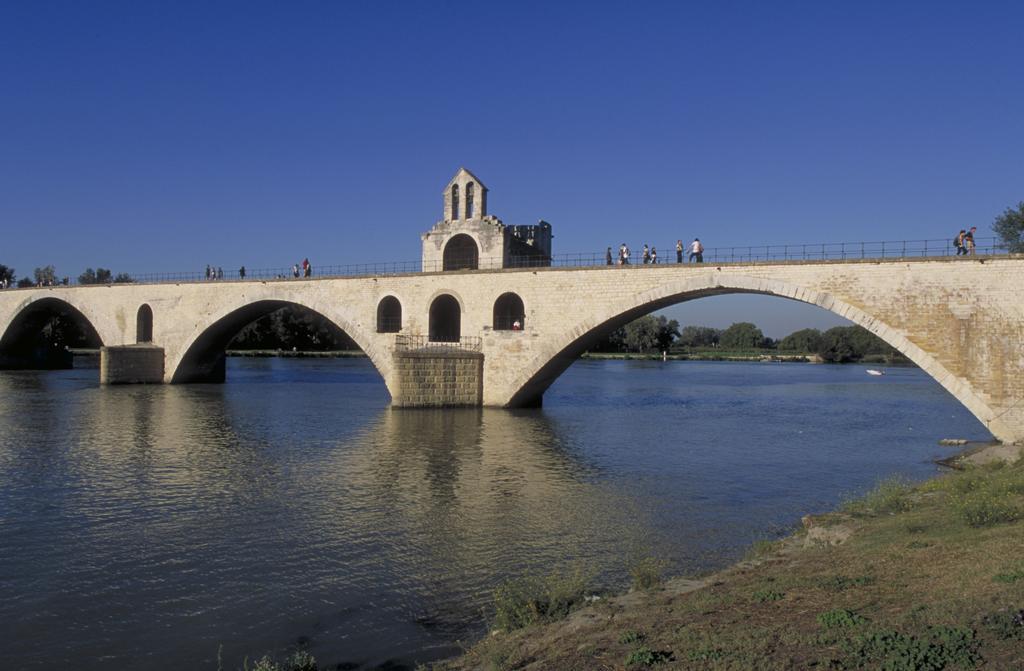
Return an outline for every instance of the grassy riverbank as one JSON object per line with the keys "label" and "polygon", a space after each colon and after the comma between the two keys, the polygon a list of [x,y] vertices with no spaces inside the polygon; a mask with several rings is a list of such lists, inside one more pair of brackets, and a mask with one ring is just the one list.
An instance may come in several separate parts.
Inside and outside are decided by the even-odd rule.
{"label": "grassy riverbank", "polygon": [[663,356],[661,352],[639,353],[627,353],[585,352],[580,358],[591,360],[677,360],[712,361],[767,361],[790,362],[818,362],[822,360],[817,355],[808,353],[792,353],[780,354],[773,350],[721,350],[710,348],[671,352]]}
{"label": "grassy riverbank", "polygon": [[1009,465],[999,462],[954,471],[914,487],[893,479],[835,513],[805,518],[803,528],[782,541],[756,543],[747,560],[718,573],[698,579],[657,580],[656,562],[634,571],[635,583],[650,586],[621,596],[604,598],[581,608],[589,591],[580,575],[523,581],[504,586],[496,592],[495,632],[458,659],[436,665],[434,669],[738,669],[1021,669],[1024,661],[1024,461]]}
{"label": "grassy riverbank", "polygon": [[[661,352],[636,353],[622,352],[585,352],[580,358],[594,360],[663,360],[728,361],[822,363],[823,359],[817,354],[810,352],[783,352],[773,349],[727,350],[718,348],[690,348],[672,350],[663,357]],[[859,364],[910,366],[914,365],[910,360],[903,357],[891,357],[884,355],[870,354],[850,363]]]}

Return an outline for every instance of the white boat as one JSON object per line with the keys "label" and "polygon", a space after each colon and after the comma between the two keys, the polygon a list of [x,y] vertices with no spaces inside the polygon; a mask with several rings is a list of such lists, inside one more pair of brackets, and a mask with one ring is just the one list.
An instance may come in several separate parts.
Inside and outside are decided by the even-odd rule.
{"label": "white boat", "polygon": [[881,376],[885,375],[885,372],[880,370],[874,369],[866,369],[866,373],[870,375],[877,376]]}

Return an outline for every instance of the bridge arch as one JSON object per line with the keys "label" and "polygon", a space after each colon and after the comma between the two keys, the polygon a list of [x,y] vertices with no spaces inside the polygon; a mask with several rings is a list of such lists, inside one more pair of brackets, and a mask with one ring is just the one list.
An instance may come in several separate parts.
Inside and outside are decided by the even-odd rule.
{"label": "bridge arch", "polygon": [[768,295],[808,303],[830,311],[872,332],[911,360],[937,381],[980,420],[996,436],[1011,436],[1016,434],[966,381],[952,373],[934,357],[878,318],[825,292],[808,289],[786,282],[746,276],[713,273],[670,282],[609,304],[598,313],[586,317],[551,337],[545,347],[521,368],[522,372],[508,383],[506,407],[528,407],[540,404],[543,393],[583,352],[612,331],[645,314],[677,304],[709,296],[738,293]]}
{"label": "bridge arch", "polygon": [[443,271],[464,270],[477,270],[479,263],[479,248],[475,239],[467,234],[461,233],[454,236],[446,243],[443,254]]}
{"label": "bridge arch", "polygon": [[345,333],[361,348],[390,387],[389,377],[390,369],[385,356],[361,326],[327,305],[311,305],[304,302],[275,298],[253,300],[244,304],[222,308],[197,327],[178,352],[168,352],[167,369],[169,373],[167,381],[174,383],[209,382],[222,382],[225,378],[225,351],[228,344],[243,327],[283,307],[298,307],[312,312],[330,322]]}
{"label": "bridge arch", "polygon": [[[24,304],[10,322],[0,338],[0,368],[46,369],[71,367],[70,354],[59,343],[63,337],[75,337],[71,344],[96,349],[102,347],[104,343],[92,321],[79,308],[60,298],[46,296]],[[64,331],[57,336],[58,348],[43,348],[40,337],[47,326]]]}

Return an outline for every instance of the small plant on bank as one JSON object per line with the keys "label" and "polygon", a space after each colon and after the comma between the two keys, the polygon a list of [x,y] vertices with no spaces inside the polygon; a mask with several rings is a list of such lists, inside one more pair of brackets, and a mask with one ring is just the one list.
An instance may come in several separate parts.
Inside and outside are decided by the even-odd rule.
{"label": "small plant on bank", "polygon": [[988,466],[975,467],[939,480],[932,484],[932,489],[947,492],[946,501],[953,512],[970,527],[983,528],[1024,519],[1024,467],[1017,464],[1012,466]]}
{"label": "small plant on bank", "polygon": [[843,575],[835,575],[824,579],[820,582],[820,586],[828,591],[839,592],[854,588],[870,585],[875,582],[875,578],[871,576],[865,575],[854,577],[850,577]]}
{"label": "small plant on bank", "polygon": [[627,657],[625,663],[625,667],[642,666],[651,666],[672,661],[673,655],[671,651],[653,650],[646,646],[641,646],[631,651]]}
{"label": "small plant on bank", "polygon": [[630,577],[633,590],[649,590],[659,586],[662,582],[663,573],[667,564],[664,560],[653,557],[641,557],[632,562],[629,568]]}
{"label": "small plant on bank", "polygon": [[753,595],[754,602],[763,603],[780,600],[784,598],[784,593],[771,589],[763,589],[756,591]]}
{"label": "small plant on bank", "polygon": [[1018,566],[1005,573],[1000,573],[993,576],[993,580],[996,582],[1005,583],[1014,583],[1020,581],[1024,581],[1024,563]]}
{"label": "small plant on bank", "polygon": [[847,628],[856,626],[865,623],[866,619],[853,611],[845,609],[834,609],[820,614],[817,618],[819,625],[826,630],[840,628]]}
{"label": "small plant on bank", "polygon": [[709,647],[703,647],[688,651],[686,655],[687,660],[692,662],[711,661],[722,660],[725,656],[725,651],[719,648]]}
{"label": "small plant on bank", "polygon": [[579,570],[567,573],[550,575],[545,577],[529,577],[508,581],[498,586],[494,592],[495,615],[494,624],[499,629],[510,631],[534,624],[559,620],[564,618],[573,610],[583,603],[590,577]]}
{"label": "small plant on bank", "polygon": [[847,501],[843,506],[843,510],[849,514],[865,516],[887,514],[909,510],[911,506],[910,495],[914,489],[911,482],[905,478],[897,475],[881,481],[871,490],[861,498]]}
{"label": "small plant on bank", "polygon": [[[318,666],[314,657],[305,651],[298,651],[287,658],[283,663],[279,663],[269,655],[265,655],[256,662],[251,671],[318,671]],[[244,671],[250,671],[247,661],[243,665]]]}
{"label": "small plant on bank", "polygon": [[979,528],[993,526],[998,524],[1014,522],[1024,517],[1024,508],[1019,497],[1007,491],[992,491],[987,488],[962,494],[952,494],[950,500],[954,510],[966,524],[972,527]]}
{"label": "small plant on bank", "polygon": [[753,542],[744,555],[744,559],[748,561],[759,559],[769,555],[777,551],[781,545],[780,540],[760,539]]}
{"label": "small plant on bank", "polygon": [[630,630],[622,634],[619,639],[619,643],[624,644],[637,644],[642,642],[646,637],[643,633]]}
{"label": "small plant on bank", "polygon": [[1002,640],[1024,640],[1024,610],[1020,610],[1013,612],[1002,612],[994,613],[983,618],[982,625],[990,632],[998,638]]}

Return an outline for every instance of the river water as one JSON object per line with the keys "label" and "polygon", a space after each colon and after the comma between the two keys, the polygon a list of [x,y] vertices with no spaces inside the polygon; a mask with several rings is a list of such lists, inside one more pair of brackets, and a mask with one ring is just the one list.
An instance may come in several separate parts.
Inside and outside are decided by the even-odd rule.
{"label": "river water", "polygon": [[458,653],[457,641],[481,636],[491,588],[506,578],[583,566],[607,586],[625,586],[630,558],[652,555],[668,559],[671,573],[692,573],[724,566],[754,540],[784,534],[806,512],[825,511],[894,472],[919,480],[937,472],[931,459],[949,454],[939,438],[990,439],[984,427],[927,375],[914,368],[892,368],[885,377],[868,377],[861,366],[748,363],[579,361],[548,390],[543,410],[391,410],[383,383],[366,359],[231,359],[227,385],[98,387],[97,371],[0,372],[0,669],[216,669],[219,649],[225,669],[241,668],[244,659],[306,646],[326,668],[400,668]]}

